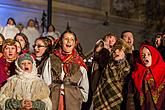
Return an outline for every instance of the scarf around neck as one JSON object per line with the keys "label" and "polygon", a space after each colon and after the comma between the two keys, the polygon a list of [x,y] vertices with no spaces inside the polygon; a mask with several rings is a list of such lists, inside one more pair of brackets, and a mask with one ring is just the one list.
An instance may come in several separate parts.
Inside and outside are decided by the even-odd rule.
{"label": "scarf around neck", "polygon": [[36,65],[34,59],[33,60],[32,72],[30,73],[28,73],[21,69],[18,65],[18,61],[17,59],[15,63],[16,67],[16,72],[19,78],[21,78],[23,80],[33,81],[34,80],[39,80],[40,79],[37,74],[37,70]]}
{"label": "scarf around neck", "polygon": [[57,50],[53,53],[60,58],[64,65],[64,71],[68,73],[68,69],[69,65],[73,64],[74,63],[80,65],[78,66],[83,66],[87,71],[87,67],[82,58],[82,57],[79,56],[75,49],[74,48],[71,54],[66,54],[61,48]]}
{"label": "scarf around neck", "polygon": [[[155,84],[156,88],[160,88],[158,87],[163,83],[165,83],[165,64],[162,58],[162,57],[156,48],[153,47],[149,45],[142,45],[140,48],[140,58],[142,62],[143,63],[137,63],[135,71],[132,73],[132,77],[134,80],[135,85],[139,92],[142,91],[142,84],[144,77],[147,72],[148,68],[151,72],[151,73],[149,77],[151,78],[153,75],[154,80],[156,84],[156,86]],[[145,46],[148,50],[149,49],[150,52],[152,57],[152,63],[150,67],[146,67],[143,62],[142,57],[142,50]]]}

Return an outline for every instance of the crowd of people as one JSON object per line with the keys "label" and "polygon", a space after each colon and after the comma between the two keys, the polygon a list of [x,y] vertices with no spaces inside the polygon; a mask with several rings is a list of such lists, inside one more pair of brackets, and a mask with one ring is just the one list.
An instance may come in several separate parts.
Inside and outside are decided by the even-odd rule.
{"label": "crowd of people", "polygon": [[112,33],[107,34],[97,41],[90,57],[90,63],[87,56],[83,54],[81,46],[75,33],[67,28],[61,35],[52,24],[48,26],[46,32],[41,33],[36,26],[35,21],[32,19],[28,20],[26,28],[22,23],[17,24],[13,18],[8,18],[6,26],[0,28],[0,109],[5,110],[165,110],[165,41],[164,43],[165,33],[157,33],[153,38],[153,43],[143,40],[139,50],[135,50],[134,45],[134,37],[133,32],[127,30],[122,32],[120,37]]}

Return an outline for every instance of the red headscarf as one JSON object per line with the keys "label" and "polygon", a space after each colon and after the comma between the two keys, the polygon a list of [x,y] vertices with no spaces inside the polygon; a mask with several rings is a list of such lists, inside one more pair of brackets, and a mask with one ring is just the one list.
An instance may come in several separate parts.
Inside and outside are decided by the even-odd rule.
{"label": "red headscarf", "polygon": [[59,50],[55,50],[54,53],[56,55],[61,59],[64,64],[64,71],[68,73],[68,67],[69,65],[67,64],[71,64],[74,63],[79,65],[82,66],[87,70],[87,67],[82,58],[83,57],[80,57],[75,49],[74,48],[71,54],[67,54],[63,51],[61,50],[63,49],[57,49]]}
{"label": "red headscarf", "polygon": [[[160,85],[161,84],[164,82],[165,82],[165,64],[162,58],[162,57],[157,49],[152,46],[148,45],[142,45],[140,48],[140,58],[142,62],[142,64],[137,63],[136,67],[137,65],[137,67],[135,71],[133,72],[132,77],[134,79],[135,85],[139,92],[141,91],[143,78],[144,78],[144,74],[145,74],[148,68],[151,70],[152,74],[156,84],[156,88],[158,88]],[[144,65],[142,58],[142,50],[145,46],[148,50],[149,49],[150,52],[152,57],[152,63],[150,67],[147,67]]]}

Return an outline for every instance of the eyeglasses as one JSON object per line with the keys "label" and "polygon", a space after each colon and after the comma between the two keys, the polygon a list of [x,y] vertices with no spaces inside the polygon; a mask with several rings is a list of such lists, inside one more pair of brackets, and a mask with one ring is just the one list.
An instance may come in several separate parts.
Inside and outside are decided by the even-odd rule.
{"label": "eyeglasses", "polygon": [[38,45],[33,45],[33,48],[38,47],[36,48],[46,47],[48,46]]}

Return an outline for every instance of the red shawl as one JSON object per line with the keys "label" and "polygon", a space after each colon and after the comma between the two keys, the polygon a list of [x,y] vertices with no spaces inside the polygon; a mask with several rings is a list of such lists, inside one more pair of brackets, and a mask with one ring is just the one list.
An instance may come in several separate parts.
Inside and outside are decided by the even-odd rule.
{"label": "red shawl", "polygon": [[74,48],[71,54],[67,54],[63,51],[61,50],[63,49],[57,49],[59,50],[55,50],[54,53],[54,54],[58,56],[64,64],[64,71],[68,73],[68,64],[70,64],[74,63],[79,65],[82,66],[87,70],[87,67],[82,58],[82,56],[81,58],[75,49]]}
{"label": "red shawl", "polygon": [[151,46],[147,45],[142,45],[140,48],[140,57],[141,61],[143,61],[142,59],[142,50],[144,47],[148,48],[151,53],[152,58],[152,62],[151,66],[147,68],[146,65],[145,67],[143,62],[141,64],[137,63],[137,67],[135,71],[133,72],[132,77],[134,79],[135,85],[139,92],[141,91],[143,78],[144,78],[144,74],[146,73],[147,69],[150,69],[151,71],[156,84],[156,88],[158,88],[164,81],[165,83],[165,64],[162,58],[162,57],[157,49]]}

